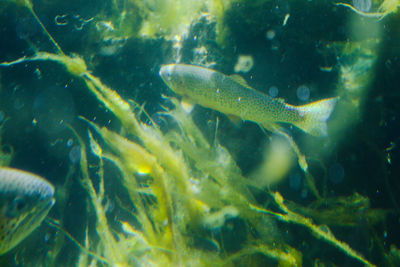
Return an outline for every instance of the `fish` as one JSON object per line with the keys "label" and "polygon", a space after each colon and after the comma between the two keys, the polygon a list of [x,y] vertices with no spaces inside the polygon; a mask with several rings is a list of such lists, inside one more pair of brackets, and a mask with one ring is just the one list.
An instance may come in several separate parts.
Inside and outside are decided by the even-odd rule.
{"label": "fish", "polygon": [[12,249],[16,246],[37,228],[45,218],[55,202],[53,185],[41,177],[29,172],[17,169],[6,167],[0,167],[0,255],[4,254]]}
{"label": "fish", "polygon": [[229,116],[239,118],[243,120],[252,121],[271,131],[279,129],[278,123],[289,123],[314,136],[327,136],[327,121],[331,114],[339,98],[335,97],[324,99],[304,105],[298,106],[287,104],[283,99],[271,97],[250,87],[242,77],[238,75],[225,75],[217,71],[200,66],[184,64],[169,64],[161,66],[159,73],[162,79],[169,88],[177,94],[182,96],[184,102],[200,105],[204,107],[216,110]]}

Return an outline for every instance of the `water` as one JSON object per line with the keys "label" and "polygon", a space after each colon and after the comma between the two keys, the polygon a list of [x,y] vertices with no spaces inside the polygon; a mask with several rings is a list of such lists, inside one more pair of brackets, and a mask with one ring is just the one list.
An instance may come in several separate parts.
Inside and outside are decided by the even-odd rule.
{"label": "water", "polygon": [[66,88],[60,87],[52,87],[42,90],[35,98],[33,104],[33,108],[32,112],[34,117],[37,122],[37,126],[43,131],[50,134],[59,132],[65,130],[65,126],[70,123],[75,119],[75,108],[74,101],[72,97]]}
{"label": "water", "polygon": [[[400,101],[398,92],[400,61],[398,13],[391,13],[381,19],[362,16],[346,8],[326,1],[254,0],[201,1],[197,0],[111,1],[65,2],[57,1],[34,1],[33,10],[51,37],[43,29],[30,11],[15,1],[2,1],[0,8],[0,62],[10,62],[21,58],[25,61],[10,65],[5,63],[0,66],[0,162],[44,176],[56,186],[56,203],[45,222],[28,239],[6,254],[0,256],[0,266],[65,266],[88,265],[109,266],[98,257],[93,257],[62,235],[65,230],[78,242],[113,265],[131,266],[365,266],[370,262],[377,266],[399,266],[400,236],[398,228],[400,197],[399,131]],[[160,66],[177,62],[211,68],[225,75],[240,74],[249,88],[289,104],[287,111],[296,118],[293,123],[275,121],[281,113],[265,121],[241,121],[217,106],[196,105],[196,100],[168,88],[159,75]],[[295,124],[311,124],[306,115],[291,106],[304,105],[330,97],[340,97],[331,117],[323,116],[316,124],[327,122],[327,137],[316,137],[299,130]],[[356,10],[373,14],[380,11],[381,1],[355,0],[349,2]],[[285,153],[267,153],[276,134],[291,146]],[[77,73],[71,57],[80,58],[85,62],[88,73]],[[195,107],[189,115],[181,110],[181,99]],[[314,103],[313,118],[326,114]],[[334,245],[327,237],[336,237],[346,246]],[[277,182],[267,188],[262,186],[272,176]],[[252,110],[241,109],[235,115],[246,114]],[[182,88],[195,86],[193,82],[182,84]],[[253,105],[266,113],[271,109]],[[239,94],[240,104],[247,99]],[[51,224],[60,222],[60,230]],[[355,251],[343,251],[343,246]]]}
{"label": "water", "polygon": [[341,164],[337,163],[333,163],[329,168],[328,173],[328,178],[332,183],[337,184],[342,183],[344,180],[345,176],[345,172]]}

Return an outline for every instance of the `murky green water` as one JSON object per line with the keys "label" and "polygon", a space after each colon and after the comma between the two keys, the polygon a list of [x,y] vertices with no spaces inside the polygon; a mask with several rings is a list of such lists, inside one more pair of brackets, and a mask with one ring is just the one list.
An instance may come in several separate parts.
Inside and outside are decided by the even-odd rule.
{"label": "murky green water", "polygon": [[[56,203],[42,224],[15,248],[0,256],[0,266],[364,266],[396,266],[400,265],[399,216],[399,120],[400,20],[397,0],[376,1],[366,0],[349,1],[338,4],[332,1],[256,0],[175,0],[55,1],[1,0],[0,5],[0,164],[42,175],[56,187]],[[230,114],[224,109],[173,91],[163,81],[159,74],[161,66],[173,63],[185,63],[216,70],[233,80],[242,86],[295,106],[304,105],[326,98],[340,97],[327,122],[328,137],[314,137],[290,124],[237,120],[251,112],[251,106],[238,113]],[[215,91],[231,89],[221,82]]]}

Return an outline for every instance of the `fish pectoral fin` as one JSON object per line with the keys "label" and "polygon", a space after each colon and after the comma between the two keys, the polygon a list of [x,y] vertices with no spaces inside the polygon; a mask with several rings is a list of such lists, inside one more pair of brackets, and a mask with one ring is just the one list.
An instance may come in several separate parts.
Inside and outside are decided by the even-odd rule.
{"label": "fish pectoral fin", "polygon": [[233,124],[235,124],[236,127],[240,127],[242,122],[242,119],[239,117],[234,115],[228,114],[227,116]]}
{"label": "fish pectoral fin", "polygon": [[181,102],[181,106],[185,113],[190,114],[194,108],[194,103],[188,99],[187,98],[183,98]]}
{"label": "fish pectoral fin", "polygon": [[266,123],[258,124],[259,126],[264,132],[265,134],[265,130],[266,130],[273,133],[279,132],[283,131],[282,127],[277,124],[272,122],[270,122]]}

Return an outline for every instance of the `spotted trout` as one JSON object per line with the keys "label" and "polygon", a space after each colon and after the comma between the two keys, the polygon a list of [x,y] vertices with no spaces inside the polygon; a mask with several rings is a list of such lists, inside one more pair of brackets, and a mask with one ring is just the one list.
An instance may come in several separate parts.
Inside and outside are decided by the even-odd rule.
{"label": "spotted trout", "polygon": [[298,106],[287,104],[284,100],[271,97],[253,89],[239,75],[228,76],[213,70],[198,66],[182,64],[171,64],[169,65],[163,65],[160,70],[160,75],[169,88],[182,97],[186,101],[219,111],[229,116],[239,117],[241,119],[255,122],[269,130],[277,129],[276,123],[288,123],[294,125],[309,134],[316,136],[327,136],[327,126],[326,122],[331,114],[339,98],[330,98],[310,103],[306,105]]}
{"label": "spotted trout", "polygon": [[53,197],[54,193],[54,187],[44,179],[34,174],[20,170],[4,167],[0,167],[0,255],[6,253],[17,245],[39,226],[48,213],[55,201]]}

